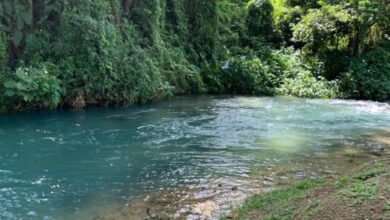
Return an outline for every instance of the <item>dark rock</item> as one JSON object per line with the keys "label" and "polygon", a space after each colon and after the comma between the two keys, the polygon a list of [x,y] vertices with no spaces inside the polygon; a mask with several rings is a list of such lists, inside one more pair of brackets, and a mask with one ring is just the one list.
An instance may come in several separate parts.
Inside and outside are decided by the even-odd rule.
{"label": "dark rock", "polygon": [[274,182],[274,180],[272,178],[268,177],[264,177],[263,179],[267,181]]}

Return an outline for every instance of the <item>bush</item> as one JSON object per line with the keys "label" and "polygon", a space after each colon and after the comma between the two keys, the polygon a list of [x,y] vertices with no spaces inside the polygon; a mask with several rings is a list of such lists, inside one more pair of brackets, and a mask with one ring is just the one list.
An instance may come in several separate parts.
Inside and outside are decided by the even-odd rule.
{"label": "bush", "polygon": [[[125,45],[120,44],[121,42],[120,34],[114,25],[105,19],[105,6],[100,0],[95,3],[84,2],[84,5],[76,8],[68,6],[61,14],[62,23],[60,31],[61,41],[62,42],[59,55],[61,59],[59,64],[62,74],[61,76],[67,89],[67,98],[74,96],[83,95],[87,102],[114,103],[115,98],[118,98],[116,90],[117,86],[116,82],[121,78],[120,72],[121,66],[118,60],[126,61],[127,56],[121,53]],[[87,11],[85,5],[89,5],[97,8],[95,13]]]}
{"label": "bush", "polygon": [[[271,50],[263,45],[262,51],[258,51],[253,57],[245,58],[247,57],[235,58],[230,59],[226,69],[215,75],[215,76],[219,76],[220,82],[223,86],[222,91],[226,93],[257,95],[275,95],[275,89],[279,86],[284,67],[284,61],[279,53]],[[217,88],[222,86],[217,84]]]}
{"label": "bush", "polygon": [[276,83],[277,85],[278,77],[272,71],[272,67],[263,61],[257,58],[249,60],[232,60],[231,67],[227,73],[227,74],[230,79],[230,89],[232,93],[239,94],[264,95],[270,95],[274,94],[274,90]]}
{"label": "bush", "polygon": [[336,81],[328,81],[324,78],[320,76],[315,78],[314,70],[309,68],[310,65],[306,64],[305,60],[300,56],[302,56],[298,51],[294,51],[290,48],[291,49],[285,49],[278,52],[281,60],[284,60],[283,71],[283,75],[281,78],[281,84],[277,91],[278,95],[291,95],[300,97],[313,98],[334,98],[338,97],[338,87]]}
{"label": "bush", "polygon": [[351,64],[348,71],[341,76],[340,84],[343,91],[343,97],[346,98],[362,99],[385,100],[390,99],[390,40],[388,42],[367,53],[366,55],[360,58],[355,58]]}
{"label": "bush", "polygon": [[306,70],[302,70],[304,71],[298,73],[294,78],[284,78],[282,86],[278,90],[279,94],[286,95],[291,95],[300,97],[313,98],[338,98],[337,81],[328,81],[321,77],[318,79],[312,75],[310,71]]}
{"label": "bush", "polygon": [[208,71],[205,75],[205,82],[211,87],[211,92],[218,93],[248,94],[251,95],[292,95],[300,97],[313,98],[334,98],[338,97],[338,88],[337,81],[328,81],[322,77],[315,77],[312,69],[308,68],[298,51],[294,51],[291,47],[286,49],[264,51],[259,53],[253,58],[248,59],[242,58],[232,58],[229,62],[226,69],[222,70],[216,64],[208,66]]}
{"label": "bush", "polygon": [[40,67],[22,68],[16,69],[15,73],[10,74],[2,79],[4,80],[1,86],[4,92],[0,102],[3,110],[8,109],[5,107],[13,107],[18,110],[20,109],[43,108],[56,108],[60,102],[63,91],[59,80],[55,76],[50,74],[45,66]]}

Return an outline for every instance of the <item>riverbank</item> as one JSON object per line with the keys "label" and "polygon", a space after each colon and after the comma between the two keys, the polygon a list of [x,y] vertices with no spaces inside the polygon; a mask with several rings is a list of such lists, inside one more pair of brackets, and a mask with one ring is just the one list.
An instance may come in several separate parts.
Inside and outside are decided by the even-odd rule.
{"label": "riverbank", "polygon": [[320,179],[312,180],[303,180],[281,189],[247,199],[242,206],[221,219],[330,219],[390,219],[390,148],[390,140],[389,131],[374,137],[378,142],[384,146],[380,159],[361,165],[353,171],[339,178],[335,178],[331,176]]}

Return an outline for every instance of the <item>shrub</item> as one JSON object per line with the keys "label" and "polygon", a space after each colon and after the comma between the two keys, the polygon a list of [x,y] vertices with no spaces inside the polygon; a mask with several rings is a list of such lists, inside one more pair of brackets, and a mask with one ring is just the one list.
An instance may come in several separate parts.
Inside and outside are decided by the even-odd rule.
{"label": "shrub", "polygon": [[274,87],[278,80],[276,75],[272,71],[272,67],[268,65],[263,61],[257,58],[254,59],[241,61],[242,60],[233,60],[232,67],[229,71],[229,76],[230,74],[232,88],[231,89],[233,93],[245,94],[258,95],[270,95],[274,94]]}
{"label": "shrub", "polygon": [[324,78],[320,76],[315,78],[313,69],[307,67],[311,65],[305,65],[305,60],[302,59],[298,51],[294,52],[291,48],[289,49],[285,49],[278,52],[280,58],[283,62],[283,75],[281,78],[281,84],[279,88],[277,88],[277,93],[280,95],[292,95],[300,97],[313,98],[334,98],[338,97],[338,87],[336,81],[328,81]]}
{"label": "shrub", "polygon": [[302,70],[304,71],[298,73],[294,78],[284,78],[282,85],[278,90],[279,94],[286,95],[291,95],[300,97],[313,98],[337,98],[338,94],[337,85],[336,81],[328,81],[321,77],[317,78],[312,75],[310,71],[306,70]]}
{"label": "shrub", "polygon": [[380,46],[369,52],[363,57],[354,59],[351,64],[348,71],[341,76],[340,85],[343,91],[343,97],[346,98],[365,99],[384,100],[390,99],[390,40],[388,42]]}
{"label": "shrub", "polygon": [[16,69],[15,73],[10,74],[5,77],[2,85],[4,93],[1,98],[0,103],[4,110],[5,110],[4,106],[13,107],[18,110],[20,109],[43,108],[53,108],[57,107],[61,100],[62,92],[63,91],[60,82],[56,76],[50,74],[45,66],[40,67],[22,68]]}

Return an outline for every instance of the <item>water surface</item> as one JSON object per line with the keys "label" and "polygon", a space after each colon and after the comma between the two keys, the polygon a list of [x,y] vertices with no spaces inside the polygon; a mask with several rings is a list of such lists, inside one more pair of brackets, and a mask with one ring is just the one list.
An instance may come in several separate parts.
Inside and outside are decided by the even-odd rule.
{"label": "water surface", "polygon": [[[108,108],[90,108],[82,112],[66,111],[22,113],[0,116],[0,219],[56,219],[93,218],[108,210],[126,204],[136,209],[130,202],[167,192],[175,194],[172,198],[165,201],[165,205],[177,200],[175,196],[185,198],[182,203],[174,202],[182,215],[191,215],[191,201],[188,196],[204,200],[226,198],[226,191],[237,191],[237,196],[247,193],[242,186],[249,185],[248,189],[260,188],[295,178],[314,177],[320,175],[338,175],[360,163],[374,158],[373,154],[386,145],[371,136],[390,130],[390,108],[388,104],[362,101],[310,100],[285,97],[266,98],[244,97],[222,97],[202,96],[198,97],[180,97],[153,105],[118,109]],[[213,187],[222,187],[223,189],[207,191]]]}

